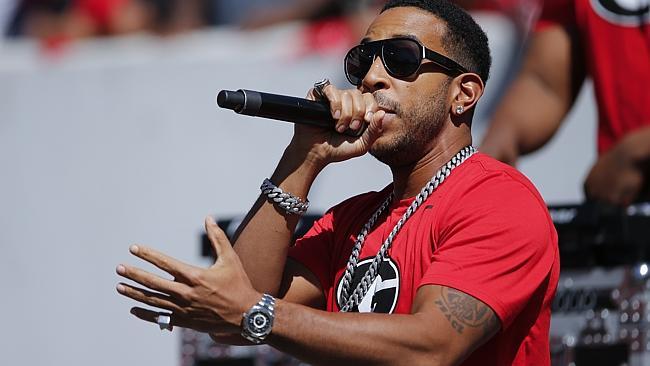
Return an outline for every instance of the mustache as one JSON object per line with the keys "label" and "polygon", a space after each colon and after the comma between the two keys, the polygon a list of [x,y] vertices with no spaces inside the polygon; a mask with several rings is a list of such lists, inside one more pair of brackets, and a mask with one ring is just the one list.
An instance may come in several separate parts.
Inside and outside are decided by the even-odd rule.
{"label": "mustache", "polygon": [[402,110],[400,104],[381,93],[375,92],[373,95],[379,107],[385,109],[393,111],[397,115],[402,115]]}

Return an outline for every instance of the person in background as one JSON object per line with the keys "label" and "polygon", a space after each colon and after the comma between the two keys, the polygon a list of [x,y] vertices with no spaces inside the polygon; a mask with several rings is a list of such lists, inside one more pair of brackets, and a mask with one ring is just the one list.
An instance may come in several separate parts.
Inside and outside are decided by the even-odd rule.
{"label": "person in background", "polygon": [[46,40],[70,40],[95,37],[121,35],[139,32],[151,32],[162,35],[174,34],[199,28],[207,24],[206,7],[208,3],[203,0],[23,0],[18,6],[8,33],[9,36],[23,36]]}
{"label": "person in background", "polygon": [[552,138],[569,112],[586,77],[592,77],[598,108],[598,130],[597,141],[598,156],[583,185],[586,199],[622,206],[650,198],[650,93],[647,86],[650,82],[650,6],[642,1],[566,0],[546,0],[520,72],[496,111],[490,127],[481,145],[480,150],[514,166],[520,156],[537,150]]}

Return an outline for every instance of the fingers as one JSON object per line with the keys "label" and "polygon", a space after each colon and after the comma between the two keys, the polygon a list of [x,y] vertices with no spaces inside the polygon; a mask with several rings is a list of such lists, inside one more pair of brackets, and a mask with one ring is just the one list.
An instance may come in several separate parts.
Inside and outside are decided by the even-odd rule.
{"label": "fingers", "polygon": [[[130,313],[142,320],[153,323],[157,323],[159,314],[159,312],[149,310],[137,307],[135,307],[130,310]],[[172,326],[175,325],[173,322],[174,319],[172,319]]]}
{"label": "fingers", "polygon": [[138,268],[125,265],[118,265],[116,272],[123,277],[138,283],[150,289],[166,294],[174,295],[178,297],[185,298],[188,291],[188,287],[181,283],[161,278]]}
{"label": "fingers", "polygon": [[209,239],[216,254],[218,260],[225,256],[226,256],[233,252],[232,245],[229,240],[225,233],[219,227],[211,216],[207,216],[205,220],[205,227],[206,233]]}
{"label": "fingers", "polygon": [[634,164],[627,163],[616,154],[615,151],[611,151],[598,158],[597,162],[590,171],[583,186],[586,197],[591,200],[599,201],[618,206],[628,206],[636,199],[642,190],[643,186],[643,172]]}
{"label": "fingers", "polygon": [[149,291],[126,284],[121,283],[117,285],[117,291],[121,294],[132,299],[151,306],[169,310],[178,313],[183,313],[183,309],[170,297],[166,295]]}
{"label": "fingers", "polygon": [[585,189],[588,199],[602,202],[616,206],[626,207],[632,204],[639,193],[639,189],[636,187],[627,186],[620,184],[622,182],[608,182],[606,186],[590,188]]}
{"label": "fingers", "polygon": [[339,120],[342,115],[342,99],[341,95],[342,95],[341,91],[332,85],[327,85],[323,90],[324,93],[329,103],[332,116],[335,120]]}
{"label": "fingers", "polygon": [[363,94],[359,93],[352,93],[352,100],[353,108],[352,112],[351,121],[349,128],[356,131],[363,125],[365,117],[366,111],[365,98]]}
{"label": "fingers", "polygon": [[144,260],[169,273],[175,277],[184,277],[183,274],[190,272],[193,267],[180,261],[148,247],[133,245],[129,249],[132,254]]}
{"label": "fingers", "polygon": [[369,124],[372,123],[373,119],[373,115],[378,111],[378,105],[374,97],[371,93],[366,93],[362,94],[363,98],[364,98],[365,110],[364,121]]}
{"label": "fingers", "polygon": [[378,110],[370,116],[370,121],[368,127],[362,135],[362,142],[365,146],[367,150],[374,142],[381,134],[382,130],[382,121],[386,114],[385,110]]}
{"label": "fingers", "polygon": [[373,113],[379,109],[373,95],[369,93],[361,93],[358,89],[341,90],[332,85],[329,85],[323,89],[325,97],[329,103],[332,116],[336,121],[335,128],[337,132],[342,133],[349,129],[356,131],[362,128],[364,123],[369,123]]}
{"label": "fingers", "polygon": [[[203,332],[233,333],[233,327],[224,322],[224,321],[217,318],[209,319],[191,319],[180,314],[174,313],[166,315],[170,315],[170,327],[179,327],[192,329]],[[158,320],[159,312],[146,309],[139,307],[133,307],[129,312],[141,320],[157,324]],[[239,329],[234,329],[236,332]]]}
{"label": "fingers", "polygon": [[342,91],[340,96],[341,100],[341,115],[336,123],[335,128],[337,132],[342,133],[349,128],[352,118],[355,113],[355,104],[353,94],[346,91]]}
{"label": "fingers", "polygon": [[[332,85],[329,85],[323,88],[324,99],[328,101],[333,119],[336,120],[335,128],[337,132],[342,133],[349,129],[356,131],[363,127],[364,122],[369,123],[372,115],[378,108],[373,96],[369,93],[361,93],[358,89],[341,90]],[[311,100],[320,100],[312,87],[309,92],[307,98]]]}

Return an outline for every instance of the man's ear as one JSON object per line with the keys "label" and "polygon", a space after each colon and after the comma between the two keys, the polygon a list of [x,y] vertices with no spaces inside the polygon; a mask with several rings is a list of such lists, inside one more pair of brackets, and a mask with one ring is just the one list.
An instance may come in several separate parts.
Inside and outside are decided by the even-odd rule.
{"label": "man's ear", "polygon": [[476,73],[464,73],[455,78],[453,82],[452,92],[451,111],[452,116],[460,117],[462,115],[473,110],[476,104],[483,94],[484,90],[484,84],[481,78]]}

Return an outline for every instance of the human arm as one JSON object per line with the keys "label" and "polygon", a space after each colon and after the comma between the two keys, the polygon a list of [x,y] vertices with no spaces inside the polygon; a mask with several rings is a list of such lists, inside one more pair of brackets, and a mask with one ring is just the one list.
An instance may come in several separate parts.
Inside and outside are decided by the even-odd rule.
{"label": "human arm", "polygon": [[639,199],[641,194],[648,193],[650,166],[650,127],[645,127],[630,133],[609,150],[601,155],[590,171],[584,185],[585,194],[588,199],[600,201],[615,205],[626,206]]}
{"label": "human arm", "polygon": [[481,151],[511,165],[515,164],[519,156],[535,151],[551,139],[557,130],[573,104],[585,77],[585,70],[576,36],[572,31],[557,23],[535,33],[530,42],[521,70],[509,88],[497,109],[480,147]]}
{"label": "human arm", "polygon": [[[337,119],[337,131],[345,131],[348,127],[360,128],[362,121],[371,124],[360,137],[351,137],[329,130],[308,126],[296,125],[294,136],[270,180],[285,191],[305,200],[312,184],[318,173],[331,162],[341,161],[365,154],[377,135],[384,111],[377,111],[376,102],[370,93],[362,93],[356,90],[339,90],[332,86],[327,86],[324,92],[329,101],[333,117]],[[279,209],[261,195],[243,222],[234,237],[234,247],[255,288],[259,291],[281,297],[288,296],[284,293],[279,293],[284,272],[286,282],[291,279],[296,286],[300,286],[310,293],[302,297],[300,303],[318,303],[322,296],[322,292],[302,275],[296,276],[296,272],[301,270],[300,265],[291,265],[284,271],[287,253],[298,218]],[[310,91],[309,98],[314,99],[314,95]]]}
{"label": "human arm", "polygon": [[[443,286],[425,285],[417,291],[411,314],[398,315],[358,313],[331,313],[277,299],[273,331],[267,340],[270,345],[314,364],[354,364],[419,365],[457,365],[475,349],[492,337],[499,329],[499,322],[493,311],[483,303],[464,293]],[[140,246],[130,250],[133,254],[172,274],[176,280],[167,280],[128,265],[118,266],[118,274],[153,290],[151,291],[124,283],[117,286],[120,293],[148,305],[171,311],[172,325],[213,333],[238,334],[241,314],[261,298],[261,294],[253,289],[225,235],[213,221],[206,220],[206,231],[217,253],[217,260],[211,268],[203,269],[185,264],[152,249]],[[131,313],[144,320],[156,323],[157,312],[135,307]]]}
{"label": "human arm", "polygon": [[343,313],[329,313],[290,303],[280,301],[276,310],[276,324],[267,342],[272,346],[313,364],[431,365],[458,365],[477,348],[491,338],[500,328],[499,320],[488,306],[471,296],[447,287],[430,285],[421,287],[417,292],[411,314]]}

